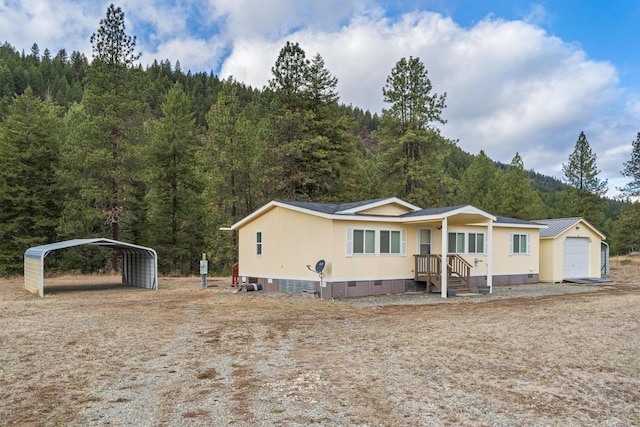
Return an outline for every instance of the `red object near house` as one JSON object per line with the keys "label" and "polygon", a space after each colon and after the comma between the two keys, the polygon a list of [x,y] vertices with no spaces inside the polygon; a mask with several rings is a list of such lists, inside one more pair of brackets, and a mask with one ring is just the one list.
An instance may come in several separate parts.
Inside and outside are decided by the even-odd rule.
{"label": "red object near house", "polygon": [[239,284],[239,265],[237,262],[232,265],[232,286],[235,286]]}

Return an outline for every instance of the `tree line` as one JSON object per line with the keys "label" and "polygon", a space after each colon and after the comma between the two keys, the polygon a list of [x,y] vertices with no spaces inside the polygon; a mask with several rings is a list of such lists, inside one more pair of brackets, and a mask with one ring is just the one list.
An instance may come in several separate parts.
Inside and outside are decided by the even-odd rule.
{"label": "tree line", "polygon": [[[396,196],[423,207],[470,204],[496,215],[532,220],[542,218],[582,216],[609,236],[613,254],[637,249],[640,238],[640,206],[631,200],[640,190],[640,133],[633,145],[634,153],[622,172],[632,179],[625,201],[606,199],[607,182],[600,179],[595,157],[584,133],[580,133],[574,150],[563,166],[563,182],[526,169],[518,152],[507,166],[493,161],[482,151],[474,156],[441,135],[438,126],[445,124],[446,94],[435,93],[424,63],[418,58],[400,58],[380,91],[386,106],[379,115],[339,102],[338,79],[328,70],[320,53],[309,56],[298,43],[286,42],[273,65],[268,86],[259,89],[209,73],[182,72],[179,62],[157,61],[144,69],[139,63],[135,37],[127,34],[122,9],[111,4],[97,31],[91,37],[92,59],[62,50],[54,56],[34,45],[29,53],[19,52],[6,42],[0,49],[0,276],[21,273],[23,253],[28,247],[72,238],[105,237],[153,247],[158,253],[159,270],[164,274],[196,274],[201,253],[207,252],[213,274],[228,274],[237,252],[236,234],[221,230],[273,199],[340,202]],[[117,258],[77,247],[51,256],[49,270],[55,272],[117,271]]]}

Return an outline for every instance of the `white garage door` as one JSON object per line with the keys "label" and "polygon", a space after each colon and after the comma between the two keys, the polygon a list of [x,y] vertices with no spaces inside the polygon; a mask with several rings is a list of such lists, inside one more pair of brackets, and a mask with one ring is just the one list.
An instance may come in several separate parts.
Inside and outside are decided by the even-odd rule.
{"label": "white garage door", "polygon": [[564,278],[586,278],[590,277],[589,259],[589,240],[586,238],[574,238],[570,237],[565,240],[564,251]]}

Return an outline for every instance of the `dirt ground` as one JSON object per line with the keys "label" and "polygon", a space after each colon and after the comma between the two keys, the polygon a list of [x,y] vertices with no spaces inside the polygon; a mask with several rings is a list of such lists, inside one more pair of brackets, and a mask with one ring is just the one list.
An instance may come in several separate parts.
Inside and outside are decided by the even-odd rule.
{"label": "dirt ground", "polygon": [[47,280],[44,299],[25,292],[21,278],[0,280],[0,425],[41,426],[66,425],[127,425],[160,426],[191,425],[347,425],[370,426],[463,425],[477,426],[550,425],[639,426],[640,420],[640,267],[632,260],[612,262],[612,284],[594,286],[594,292],[548,296],[466,300],[458,296],[455,303],[413,304],[357,304],[346,301],[321,301],[310,296],[257,292],[235,293],[228,278],[210,278],[208,289],[200,289],[199,278],[161,278],[158,291],[124,287],[107,277],[66,277]]}

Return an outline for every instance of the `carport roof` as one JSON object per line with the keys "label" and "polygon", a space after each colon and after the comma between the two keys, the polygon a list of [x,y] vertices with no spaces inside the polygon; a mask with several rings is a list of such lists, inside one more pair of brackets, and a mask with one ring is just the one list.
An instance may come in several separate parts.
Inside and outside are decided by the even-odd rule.
{"label": "carport roof", "polygon": [[89,239],[76,239],[32,247],[26,250],[25,257],[41,259],[45,257],[52,251],[82,245],[94,245],[103,247],[107,247],[118,250],[136,250],[149,251],[155,253],[153,249],[142,246],[132,244],[113,240],[104,238],[91,238]]}

